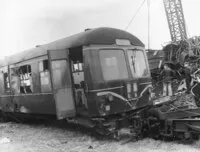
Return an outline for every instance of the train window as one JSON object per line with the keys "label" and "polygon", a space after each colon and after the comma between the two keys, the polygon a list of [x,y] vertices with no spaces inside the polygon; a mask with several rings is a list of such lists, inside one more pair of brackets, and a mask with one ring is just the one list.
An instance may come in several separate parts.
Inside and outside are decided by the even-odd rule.
{"label": "train window", "polygon": [[79,72],[83,71],[83,63],[79,62],[80,61],[74,62],[72,60],[72,72],[74,73],[75,72]]}
{"label": "train window", "polygon": [[71,64],[72,66],[72,73],[75,86],[75,88],[80,88],[81,86],[81,82],[85,81],[84,80],[84,78],[83,65],[84,64],[78,61],[74,62],[73,60]]}
{"label": "train window", "polygon": [[48,60],[42,60],[44,61],[40,61],[39,64],[39,69],[40,73],[42,71],[48,71],[49,69]]}
{"label": "train window", "polygon": [[149,73],[147,65],[145,59],[144,52],[140,50],[129,50],[128,53],[128,57],[131,70],[133,77],[142,77],[149,76]]}
{"label": "train window", "polygon": [[11,68],[10,71],[10,86],[12,94],[19,94],[20,92],[20,76],[18,70],[18,68]]}
{"label": "train window", "polygon": [[32,77],[31,70],[31,66],[29,65],[23,65],[23,66],[12,68],[10,69],[11,73],[11,87],[12,93],[16,94],[21,93],[31,93],[33,92]]}
{"label": "train window", "polygon": [[8,73],[7,72],[3,74],[4,80],[4,86],[5,92],[9,92],[10,88],[9,77],[8,78]]}
{"label": "train window", "polygon": [[32,93],[33,91],[32,85],[32,81],[31,66],[29,65],[23,65],[25,66],[21,66],[19,69],[20,73],[20,93]]}
{"label": "train window", "polygon": [[41,92],[51,92],[51,83],[50,78],[49,67],[48,60],[42,60],[44,61],[40,61],[39,64],[40,79],[41,87]]}
{"label": "train window", "polygon": [[52,61],[52,68],[53,82],[54,86],[56,89],[63,88],[65,86],[67,86],[67,79],[66,81],[67,77],[66,79],[67,73],[67,64],[66,62],[68,61],[64,60],[59,60],[55,61]]}
{"label": "train window", "polygon": [[4,94],[9,93],[10,93],[10,86],[8,72],[8,67],[4,67],[0,69],[2,70],[1,71],[0,78],[1,76],[0,80],[3,85],[1,85],[1,87],[0,88],[1,88],[0,92],[2,93],[6,93]]}
{"label": "train window", "polygon": [[123,50],[100,50],[99,53],[101,65],[104,79],[107,80],[111,80],[124,79],[128,78],[128,73],[127,66],[125,60],[125,56]]}

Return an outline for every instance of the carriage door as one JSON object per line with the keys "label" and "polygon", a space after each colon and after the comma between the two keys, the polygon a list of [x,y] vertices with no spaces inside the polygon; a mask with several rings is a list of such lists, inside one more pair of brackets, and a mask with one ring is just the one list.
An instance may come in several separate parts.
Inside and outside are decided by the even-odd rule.
{"label": "carriage door", "polygon": [[52,78],[52,83],[54,96],[56,107],[57,118],[60,119],[71,117],[75,116],[76,112],[75,109],[75,105],[73,96],[72,87],[71,77],[68,59],[68,50],[66,49],[62,50],[48,50],[48,54],[50,63],[51,74]]}

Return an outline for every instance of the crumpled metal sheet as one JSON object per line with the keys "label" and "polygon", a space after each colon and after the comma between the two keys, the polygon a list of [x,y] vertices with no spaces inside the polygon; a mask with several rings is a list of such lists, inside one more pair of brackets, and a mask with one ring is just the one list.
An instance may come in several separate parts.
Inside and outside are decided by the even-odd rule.
{"label": "crumpled metal sheet", "polygon": [[175,43],[174,42],[167,45],[163,48],[163,50],[165,53],[164,57],[164,61],[166,61],[171,62],[175,64],[179,63],[179,64],[183,65],[183,63],[187,60],[193,62],[196,60],[198,60],[200,57],[200,36],[196,36],[189,39],[180,41]]}
{"label": "crumpled metal sheet", "polygon": [[184,110],[182,109],[196,109],[198,108],[195,102],[194,97],[190,94],[186,94],[183,92],[184,93],[180,93],[174,96],[170,97],[169,101],[173,101],[168,104],[163,105],[160,109],[163,113],[164,112],[175,111],[180,108],[180,109]]}
{"label": "crumpled metal sheet", "polygon": [[175,100],[176,99],[174,103],[173,102],[174,106],[178,107],[179,106],[183,107],[184,106],[188,106],[188,108],[198,108],[195,102],[194,98],[192,94],[186,94],[183,92],[184,93],[180,93],[175,96]]}

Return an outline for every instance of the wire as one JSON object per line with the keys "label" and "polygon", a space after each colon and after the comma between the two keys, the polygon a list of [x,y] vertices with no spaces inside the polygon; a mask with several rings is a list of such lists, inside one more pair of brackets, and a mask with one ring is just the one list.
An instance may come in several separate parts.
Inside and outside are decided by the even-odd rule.
{"label": "wire", "polygon": [[136,12],[132,17],[125,29],[126,31],[128,28],[129,27],[136,16],[137,15],[144,4],[146,0],[143,0],[142,4],[140,6]]}

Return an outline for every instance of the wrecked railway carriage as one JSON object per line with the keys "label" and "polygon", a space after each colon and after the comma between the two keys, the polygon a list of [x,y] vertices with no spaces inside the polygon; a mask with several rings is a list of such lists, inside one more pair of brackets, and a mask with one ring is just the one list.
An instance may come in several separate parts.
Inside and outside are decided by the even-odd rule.
{"label": "wrecked railway carriage", "polygon": [[[194,130],[200,132],[199,121],[199,115],[200,99],[199,101],[200,91],[199,93],[200,85],[199,77],[200,75],[199,71],[200,47],[200,37],[195,37],[185,41],[181,41],[176,43],[172,43],[165,46],[163,50],[157,51],[152,50],[147,53],[150,66],[151,73],[153,86],[153,91],[155,95],[154,103],[160,103],[165,102],[168,104],[164,104],[158,108],[154,107],[152,111],[152,115],[157,116],[154,122],[155,126],[157,126],[162,126],[158,133],[169,137],[190,138],[191,134],[192,134],[189,130],[195,129]],[[160,76],[160,72],[163,63],[168,63],[169,66],[174,70],[176,74],[174,78],[173,84],[173,88],[174,96],[172,97],[160,97],[161,92],[162,88],[162,79]],[[192,80],[191,85],[191,91],[188,95],[184,90],[180,90],[181,86],[183,83],[184,76],[181,72],[184,68],[184,63],[189,62],[191,69]],[[181,132],[181,130],[186,130],[184,135]],[[154,132],[159,128],[155,127]],[[168,125],[168,129],[166,128]]]}
{"label": "wrecked railway carriage", "polygon": [[[194,37],[192,38],[187,40],[181,41],[175,43],[171,43],[167,45],[162,49],[164,50],[148,50],[147,53],[150,69],[153,82],[153,84],[160,85],[159,82],[162,82],[162,78],[160,76],[160,71],[161,71],[163,67],[162,68],[163,63],[168,63],[168,64],[175,72],[174,80],[175,78],[176,80],[181,81],[184,77],[184,62],[188,62],[190,66],[191,74],[195,72],[196,70],[200,68],[200,37]],[[177,89],[176,87],[175,90]]]}
{"label": "wrecked railway carriage", "polygon": [[147,55],[151,72],[152,73],[152,77],[154,77],[155,74],[159,74],[158,70],[160,69],[158,68],[162,68],[162,64],[168,62],[172,69],[177,70],[178,70],[183,67],[184,62],[188,62],[193,64],[194,67],[192,68],[196,69],[199,68],[200,62],[200,37],[194,37],[187,40],[183,40],[178,42],[171,43],[167,45],[161,50],[147,50]]}
{"label": "wrecked railway carriage", "polygon": [[[61,120],[86,126],[92,128],[105,135],[112,135],[118,139],[121,129],[126,129],[136,138],[146,135],[174,137],[183,137],[187,138],[200,135],[200,110],[196,107],[191,108],[186,106],[178,107],[174,105],[172,100],[160,103],[154,102],[151,98],[151,92],[152,88],[150,72],[146,55],[143,43],[137,38],[131,34],[121,30],[110,28],[96,28],[49,43],[11,56],[0,62],[0,110],[1,118],[14,118],[18,119],[33,118],[48,118]],[[167,110],[162,110],[165,105],[170,105],[174,107]]]}

